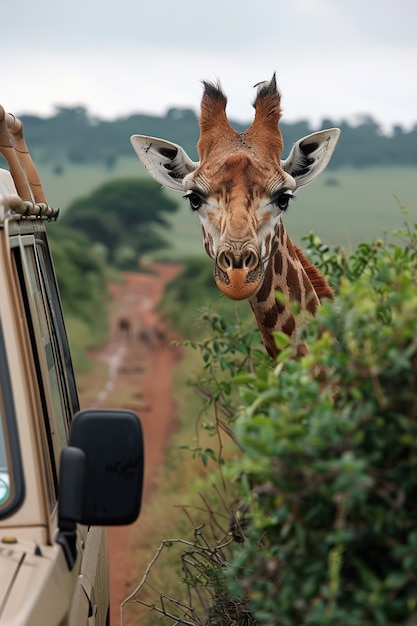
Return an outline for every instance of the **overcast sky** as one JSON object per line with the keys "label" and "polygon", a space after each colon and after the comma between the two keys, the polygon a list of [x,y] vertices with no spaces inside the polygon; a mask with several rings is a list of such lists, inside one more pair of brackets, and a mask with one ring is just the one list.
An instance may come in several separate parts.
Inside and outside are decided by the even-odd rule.
{"label": "overcast sky", "polygon": [[220,80],[228,99],[229,118],[249,122],[253,116],[254,83],[268,79],[276,70],[284,111],[284,121],[307,119],[316,124],[326,117],[355,121],[360,114],[370,114],[386,129],[398,123],[408,128],[417,123],[417,0],[229,0],[71,0],[65,3],[54,0],[17,0],[3,15],[0,43],[0,102],[8,112],[52,115],[57,105],[86,107],[91,115],[106,119],[113,119],[135,112],[164,114],[171,106],[193,108],[197,113],[202,91],[201,79]]}

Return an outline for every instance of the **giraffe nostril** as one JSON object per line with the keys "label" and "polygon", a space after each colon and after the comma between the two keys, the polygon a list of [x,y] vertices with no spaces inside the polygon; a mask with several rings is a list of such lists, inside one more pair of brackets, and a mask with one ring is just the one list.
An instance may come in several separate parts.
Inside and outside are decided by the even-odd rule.
{"label": "giraffe nostril", "polygon": [[249,251],[244,255],[243,260],[243,267],[246,269],[251,269],[256,266],[258,262],[258,258],[256,254],[252,251]]}
{"label": "giraffe nostril", "polygon": [[224,251],[219,254],[217,261],[218,265],[225,271],[226,271],[233,267],[233,256],[231,253],[227,253]]}

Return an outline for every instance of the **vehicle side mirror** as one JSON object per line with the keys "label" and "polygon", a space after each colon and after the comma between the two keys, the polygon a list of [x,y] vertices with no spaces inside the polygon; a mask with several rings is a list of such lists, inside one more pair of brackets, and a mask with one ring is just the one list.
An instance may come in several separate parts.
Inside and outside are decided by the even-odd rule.
{"label": "vehicle side mirror", "polygon": [[104,526],[129,524],[135,521],[139,515],[142,495],[144,467],[143,434],[139,417],[133,412],[125,410],[90,410],[79,411],[74,418],[71,430],[69,446],[62,451],[61,459],[58,503],[59,529],[58,541],[63,547],[70,569],[75,561],[75,523]]}
{"label": "vehicle side mirror", "polygon": [[82,491],[82,498],[80,523],[90,525],[117,525],[130,524],[136,520],[140,511],[143,483],[144,463],[143,440],[141,424],[138,416],[130,410],[84,410],[75,415],[70,434],[70,446],[82,450],[85,456],[84,473],[82,485],[78,484],[78,489]]}

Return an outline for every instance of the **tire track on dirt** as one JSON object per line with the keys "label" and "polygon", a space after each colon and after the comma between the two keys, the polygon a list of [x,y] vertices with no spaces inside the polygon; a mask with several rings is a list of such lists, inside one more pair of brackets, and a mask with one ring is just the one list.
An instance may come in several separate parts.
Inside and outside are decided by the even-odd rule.
{"label": "tire track on dirt", "polygon": [[[142,511],[138,521],[127,527],[108,527],[108,537],[111,573],[110,579],[111,611],[111,625],[116,626],[120,624],[120,604],[132,589],[138,576],[133,567],[132,548],[140,546],[141,522],[146,516],[146,504],[155,492],[157,485],[158,469],[164,460],[166,447],[176,427],[175,412],[175,403],[172,396],[172,382],[174,370],[181,358],[181,350],[172,346],[171,342],[175,337],[155,310],[162,296],[165,286],[181,269],[179,265],[153,264],[147,274],[125,273],[123,282],[111,285],[110,290],[115,305],[109,321],[109,339],[101,349],[90,353],[90,358],[95,365],[84,377],[80,394],[82,407],[121,407],[133,410],[140,415],[143,429],[145,448],[145,472]],[[118,333],[118,321],[122,316],[130,321],[129,333]],[[132,626],[135,622],[125,616],[125,626]]]}

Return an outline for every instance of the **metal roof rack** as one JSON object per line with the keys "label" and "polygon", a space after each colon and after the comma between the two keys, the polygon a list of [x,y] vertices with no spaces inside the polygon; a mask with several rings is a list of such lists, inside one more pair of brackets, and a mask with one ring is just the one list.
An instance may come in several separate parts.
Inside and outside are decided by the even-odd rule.
{"label": "metal roof rack", "polygon": [[17,192],[8,196],[2,200],[8,207],[12,211],[25,217],[31,216],[52,219],[57,219],[60,210],[52,208],[47,202],[38,173],[28,150],[23,134],[23,123],[13,115],[5,112],[4,108],[0,105],[0,153],[6,161]]}

